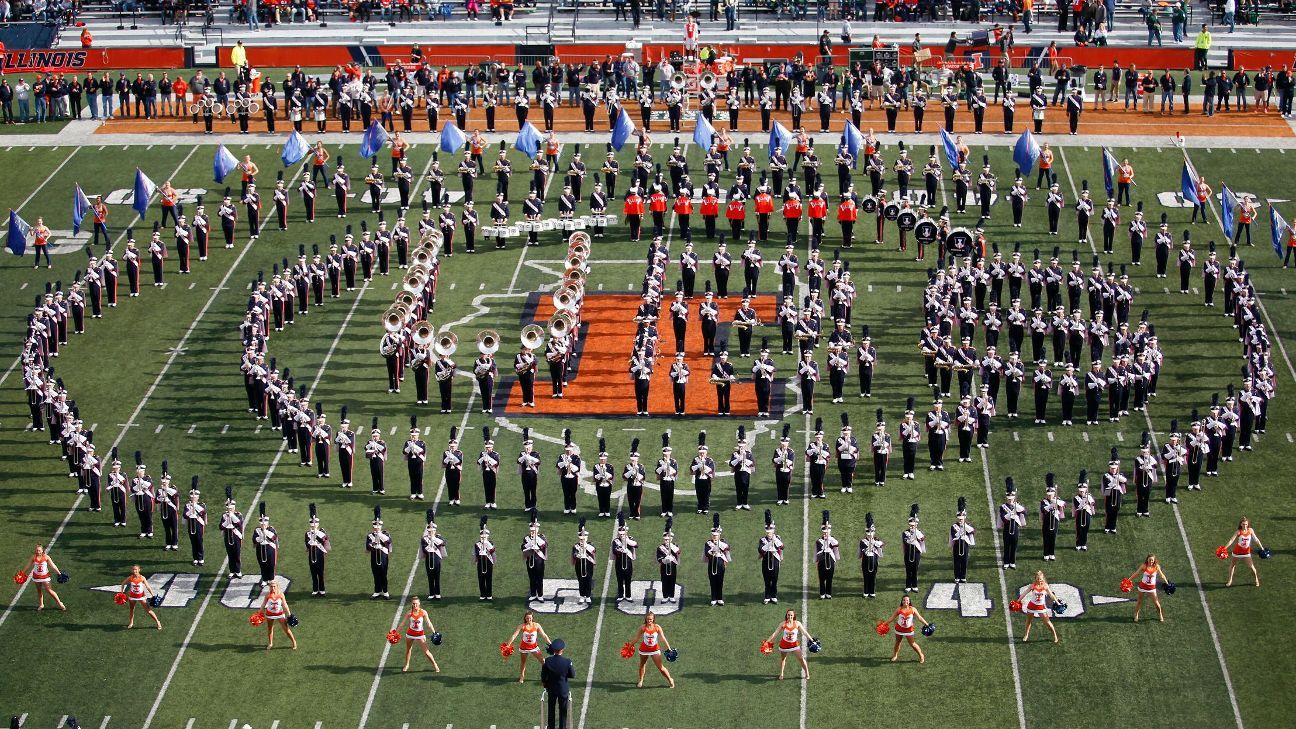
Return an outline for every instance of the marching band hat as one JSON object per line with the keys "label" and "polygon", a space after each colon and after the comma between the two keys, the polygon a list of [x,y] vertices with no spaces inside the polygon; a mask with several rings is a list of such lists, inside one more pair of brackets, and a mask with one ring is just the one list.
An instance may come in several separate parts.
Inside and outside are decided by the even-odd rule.
{"label": "marching band hat", "polygon": [[720,524],[720,514],[717,512],[712,514],[712,521],[713,525],[711,531],[711,535],[718,535],[722,534],[723,530]]}
{"label": "marching band hat", "polygon": [[910,513],[908,520],[909,525],[915,525],[919,523],[919,505],[916,503],[911,504]]}

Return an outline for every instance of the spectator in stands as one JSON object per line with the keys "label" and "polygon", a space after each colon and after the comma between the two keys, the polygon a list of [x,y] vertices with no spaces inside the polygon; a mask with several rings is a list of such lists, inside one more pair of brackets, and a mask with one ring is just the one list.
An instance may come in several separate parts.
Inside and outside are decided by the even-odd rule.
{"label": "spectator in stands", "polygon": [[1237,6],[1236,0],[1224,0],[1222,7],[1222,13],[1221,24],[1225,24],[1229,26],[1229,34],[1234,33],[1236,23],[1235,18]]}
{"label": "spectator in stands", "polygon": [[[250,30],[259,32],[260,26],[258,15],[258,0],[247,0],[246,7],[247,22]],[[237,45],[242,46],[242,42],[240,40]]]}
{"label": "spectator in stands", "polygon": [[1161,29],[1161,25],[1158,14],[1155,8],[1150,8],[1146,15],[1145,19],[1148,35],[1147,45],[1152,46],[1155,39],[1156,46],[1162,46]]}
{"label": "spectator in stands", "polygon": [[1206,70],[1207,56],[1212,43],[1212,37],[1205,23],[1203,23],[1200,30],[1195,39],[1194,46],[1195,51],[1194,70]]}
{"label": "spectator in stands", "polygon": [[1021,0],[1021,16],[1024,26],[1024,31],[1028,34],[1032,33],[1033,11],[1034,0]]}
{"label": "spectator in stands", "polygon": [[1186,35],[1186,12],[1184,0],[1176,0],[1171,6],[1172,31],[1174,42],[1181,43]]}
{"label": "spectator in stands", "polygon": [[[11,7],[8,0],[0,0],[0,22],[9,22],[11,19]],[[6,123],[12,123],[12,120],[7,120]]]}

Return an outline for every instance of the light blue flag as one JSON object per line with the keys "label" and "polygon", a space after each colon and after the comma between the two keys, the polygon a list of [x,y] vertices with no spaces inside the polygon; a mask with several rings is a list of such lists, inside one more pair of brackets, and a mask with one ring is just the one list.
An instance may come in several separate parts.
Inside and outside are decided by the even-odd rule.
{"label": "light blue flag", "polygon": [[1023,131],[1014,145],[1013,154],[1014,163],[1022,175],[1029,175],[1038,161],[1041,153],[1039,145],[1034,139],[1031,131],[1028,129]]}
{"label": "light blue flag", "polygon": [[215,182],[222,183],[227,175],[235,169],[238,165],[238,159],[223,144],[219,144],[214,153],[213,166],[213,175]]}
{"label": "light blue flag", "polygon": [[26,252],[27,238],[31,231],[31,226],[24,221],[15,211],[11,209],[8,224],[8,230],[6,246],[14,255],[21,256]]}
{"label": "light blue flag", "polygon": [[451,154],[457,153],[466,143],[466,135],[452,122],[446,121],[441,131],[439,143],[440,150]]}
{"label": "light blue flag", "polygon": [[792,134],[776,120],[771,130],[768,144],[770,156],[772,159],[774,149],[778,147],[786,154],[787,151],[793,140]]}
{"label": "light blue flag", "polygon": [[134,191],[132,207],[141,219],[145,219],[151,198],[157,187],[138,167],[134,187]]}
{"label": "light blue flag", "polygon": [[945,128],[941,127],[940,133],[943,150],[948,161],[952,169],[958,169],[959,157],[957,148],[952,137]]}
{"label": "light blue flag", "polygon": [[367,159],[375,157],[386,143],[388,139],[388,135],[386,131],[378,121],[374,121],[364,133],[361,144],[360,151],[361,157]]}
{"label": "light blue flag", "polygon": [[85,216],[91,212],[91,203],[78,184],[75,185],[72,213],[73,230],[74,235],[79,233],[82,222]]}
{"label": "light blue flag", "polygon": [[620,151],[634,133],[635,129],[634,125],[627,111],[622,107],[611,133],[611,144],[615,150]]}
{"label": "light blue flag", "polygon": [[694,143],[700,147],[703,151],[707,150],[711,145],[716,133],[714,128],[701,111],[697,111],[696,116],[695,129],[693,135]]}
{"label": "light blue flag", "polygon": [[864,142],[864,137],[860,131],[850,120],[846,121],[843,133],[843,140],[853,159],[852,167],[858,167],[860,150]]}
{"label": "light blue flag", "polygon": [[[1271,204],[1270,209],[1271,231],[1271,241],[1275,252],[1280,259],[1283,257],[1283,249],[1287,238],[1288,224]],[[10,237],[12,240],[13,235],[12,214],[11,215]]]}
{"label": "light blue flag", "polygon": [[542,140],[541,135],[536,127],[529,122],[526,122],[518,134],[513,146],[519,151],[523,152],[529,158],[534,159],[539,152]]}
{"label": "light blue flag", "polygon": [[1240,205],[1240,202],[1234,193],[1226,185],[1222,185],[1221,224],[1225,237],[1231,239],[1233,235],[1236,218],[1236,212]]}
{"label": "light blue flag", "polygon": [[300,132],[294,130],[285,143],[281,151],[281,160],[284,167],[289,167],[298,163],[310,153],[310,148],[307,142]]}

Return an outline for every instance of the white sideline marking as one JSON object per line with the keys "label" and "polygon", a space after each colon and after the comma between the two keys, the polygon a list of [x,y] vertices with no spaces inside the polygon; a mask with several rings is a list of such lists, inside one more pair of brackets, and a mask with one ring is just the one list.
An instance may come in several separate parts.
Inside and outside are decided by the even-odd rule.
{"label": "white sideline marking", "polygon": [[317,721],[314,725],[314,729],[322,729],[323,725],[322,721]]}
{"label": "white sideline marking", "polygon": [[19,728],[25,723],[29,713],[24,713],[19,716]]}
{"label": "white sideline marking", "polygon": [[236,729],[238,721],[237,719],[232,719],[229,726],[229,729]]}
{"label": "white sideline marking", "polygon": [[[995,568],[999,581],[1001,601],[1001,610],[1004,616],[1014,683],[1014,690],[1017,708],[1019,729],[1026,729],[1026,721],[1020,671],[1015,642],[1014,631],[1009,604],[1008,590],[1004,570],[997,568],[1002,562],[1002,549],[998,530],[991,528],[995,554]],[[984,449],[980,449],[981,460],[987,500],[987,506],[992,517],[996,514],[996,508],[986,452]]]}
{"label": "white sideline marking", "polygon": [[189,428],[187,432],[189,434],[191,434],[195,432],[196,428],[196,424],[192,424]]}
{"label": "white sideline marking", "polygon": [[[167,373],[186,342],[214,302],[214,294],[205,304],[187,330],[130,416],[109,449],[119,446],[140,413],[155,392],[162,379]],[[46,545],[47,550],[53,547],[77,511],[86,495],[78,495],[75,501]],[[7,620],[29,583],[23,583],[16,592],[9,604],[0,616],[0,627]],[[196,145],[170,176],[174,178],[197,150]],[[242,253],[224,276],[227,280],[249,248],[245,247]],[[15,360],[9,371],[0,377],[1,384],[19,360]],[[125,229],[118,237],[118,241],[125,236]]]}
{"label": "white sideline marking", "polygon": [[23,282],[23,283],[20,287],[20,291],[25,289],[29,286],[29,282]]}
{"label": "white sideline marking", "polygon": [[1116,434],[1116,438],[1118,442],[1122,442],[1124,441],[1123,434],[1122,432],[1118,431]]}
{"label": "white sideline marking", "polygon": [[1290,433],[1286,433],[1286,437],[1289,443],[1296,442],[1296,441],[1293,440],[1293,435],[1289,432]]}

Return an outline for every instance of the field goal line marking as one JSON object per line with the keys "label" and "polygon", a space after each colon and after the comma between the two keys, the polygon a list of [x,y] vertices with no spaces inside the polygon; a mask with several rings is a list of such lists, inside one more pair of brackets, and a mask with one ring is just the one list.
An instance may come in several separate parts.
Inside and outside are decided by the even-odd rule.
{"label": "field goal line marking", "polygon": [[[182,660],[217,589],[223,582],[222,576],[228,567],[228,557],[226,557],[214,575],[210,586],[198,611],[194,617],[176,656],[142,725],[142,729],[148,729],[156,715]],[[369,282],[364,282],[359,290],[347,315],[334,338],[308,391],[308,396],[312,396],[321,379],[368,287]],[[286,450],[286,441],[281,441],[274,458],[252,499],[248,504],[248,514],[252,512],[264,493]]]}
{"label": "field goal line marking", "polygon": [[[166,361],[153,382],[146,392],[109,448],[109,452],[120,445],[131,425],[150,399],[178,356],[179,351],[196,329],[198,324],[214,302],[214,294],[201,309]],[[53,547],[76,513],[86,495],[82,494],[77,496],[73,504],[45,546],[47,551]],[[18,589],[0,617],[0,628],[5,623],[25,591],[29,582],[24,582]],[[196,151],[196,146],[180,163],[170,177],[175,177]],[[226,279],[232,274],[233,266],[226,274]],[[0,384],[4,380],[0,376]]]}
{"label": "field goal line marking", "polygon": [[[392,644],[385,643],[357,726],[362,729],[366,726],[376,698],[377,691],[392,649]],[[405,611],[405,607],[413,588],[413,584],[422,558],[422,554],[417,552],[391,624],[391,630],[397,630]],[[467,425],[477,392],[476,388],[471,388],[469,394],[464,413],[459,426],[459,431],[463,432]],[[510,287],[512,289],[522,268],[528,246],[523,244]],[[444,470],[432,503],[432,508],[436,509],[440,502],[445,488],[445,475]],[[430,168],[432,157],[428,162],[420,176],[420,184]],[[554,175],[550,175],[546,183],[545,193]],[[418,185],[413,192],[418,193]]]}

